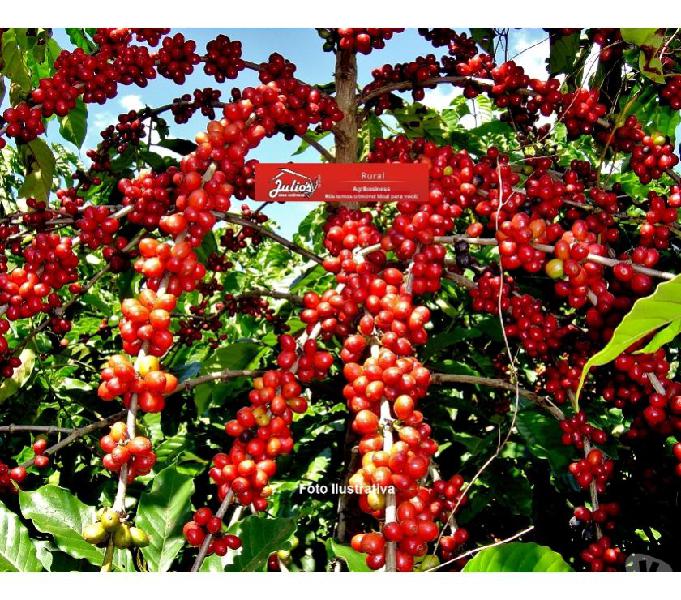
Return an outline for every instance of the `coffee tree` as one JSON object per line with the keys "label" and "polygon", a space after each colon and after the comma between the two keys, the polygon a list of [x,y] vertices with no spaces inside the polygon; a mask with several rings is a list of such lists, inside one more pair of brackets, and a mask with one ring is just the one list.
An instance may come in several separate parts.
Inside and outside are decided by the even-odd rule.
{"label": "coffee tree", "polygon": [[[679,268],[681,190],[674,141],[681,104],[681,41],[665,29],[551,29],[546,79],[531,79],[514,60],[497,60],[494,50],[508,45],[508,30],[419,29],[425,53],[409,62],[374,69],[369,85],[358,86],[357,57],[399,42],[400,29],[320,29],[319,61],[335,62],[334,81],[320,86],[301,81],[283,52],[252,63],[253,50],[222,33],[202,48],[179,31],[129,28],[67,30],[73,49],[62,49],[47,29],[2,29],[2,93],[9,92],[1,124],[0,414],[0,570],[239,571],[623,570],[629,554],[649,554],[678,568],[681,387],[676,380],[681,300]],[[253,206],[255,161],[249,153],[275,136],[300,139],[300,151],[314,148],[325,162],[424,163],[429,167],[429,195],[411,203],[319,205],[303,220],[293,240],[284,239],[268,223],[268,202]],[[180,86],[167,104],[121,114],[83,164],[55,136],[81,147],[86,136],[88,104],[104,104],[127,86],[145,88],[163,77]],[[437,85],[459,90],[449,106],[438,112],[420,103]],[[169,137],[168,120],[197,125],[194,141]],[[185,80],[199,69],[216,80],[216,88],[189,89]],[[245,70],[257,72],[258,86],[231,87]]]}

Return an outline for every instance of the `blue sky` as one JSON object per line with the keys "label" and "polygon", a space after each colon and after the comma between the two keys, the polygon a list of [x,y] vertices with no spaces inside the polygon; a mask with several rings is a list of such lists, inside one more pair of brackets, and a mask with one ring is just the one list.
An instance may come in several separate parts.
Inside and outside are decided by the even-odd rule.
{"label": "blue sky", "polygon": [[[279,52],[297,65],[297,76],[308,83],[326,83],[332,81],[335,58],[334,54],[321,52],[322,41],[314,29],[183,29],[185,37],[196,40],[199,53],[205,49],[206,43],[221,33],[242,41],[244,59],[255,62],[265,61],[272,52]],[[253,71],[244,71],[237,80],[218,85],[214,79],[205,75],[199,66],[182,87],[163,77],[150,81],[147,87],[120,86],[118,96],[103,106],[89,104],[89,133],[80,155],[84,158],[85,150],[97,144],[99,131],[115,121],[118,114],[147,105],[155,108],[199,87],[221,87],[223,99],[229,97],[231,88],[258,84],[257,77]],[[433,51],[438,56],[445,53],[445,48],[435,49],[413,29],[408,29],[387,41],[384,50],[375,50],[369,56],[358,55],[358,68],[360,84],[369,83],[372,68],[388,63],[403,62]],[[277,222],[283,235],[290,237],[303,217],[313,207],[307,203],[290,203],[269,207],[266,212]],[[282,162],[289,160],[299,145],[298,139],[288,142],[280,136],[265,140],[251,155],[261,161]],[[520,55],[517,59],[531,76],[545,76],[544,60],[548,53],[548,42],[544,42]],[[511,30],[509,48],[510,56],[546,38],[546,33],[539,29]],[[194,135],[205,128],[206,118],[197,113],[187,124],[176,125],[168,112],[167,118],[171,137],[183,137],[193,139]],[[428,91],[424,104],[440,108],[446,106],[460,91],[456,87],[442,87]],[[64,30],[55,29],[55,38],[63,48],[73,48]],[[314,150],[309,150],[294,159],[301,162],[315,162],[320,159]],[[57,127],[52,121],[49,132],[56,135]]]}

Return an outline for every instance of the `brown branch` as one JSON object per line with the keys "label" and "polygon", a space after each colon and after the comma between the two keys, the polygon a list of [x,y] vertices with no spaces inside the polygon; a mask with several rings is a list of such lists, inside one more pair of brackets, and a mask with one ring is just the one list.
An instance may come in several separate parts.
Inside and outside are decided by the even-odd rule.
{"label": "brown branch", "polygon": [[[589,493],[592,507],[592,511],[598,510],[600,505],[599,501],[598,492],[595,480],[593,480],[589,485]],[[584,454],[584,458],[587,458],[592,448],[589,440],[587,436],[583,436]],[[603,534],[600,524],[594,521],[596,536],[597,539],[602,538]]]}
{"label": "brown branch", "polygon": [[[46,449],[44,454],[51,455],[62,449],[81,437],[91,432],[105,427],[125,416],[126,410],[115,414],[71,431],[69,435],[62,440]],[[19,465],[25,468],[33,465],[35,459],[31,459]]]}
{"label": "brown branch", "polygon": [[672,169],[668,169],[666,172],[669,177],[677,184],[681,184],[681,176]]}
{"label": "brown branch", "polygon": [[473,289],[477,287],[477,285],[475,281],[469,279],[462,275],[451,272],[447,272],[445,275],[445,278],[455,282],[459,285],[468,289]]}
{"label": "brown branch", "polygon": [[[476,385],[481,385],[489,387],[511,391],[516,391],[516,386],[510,382],[500,379],[477,376],[453,374],[433,373],[431,376],[431,383],[436,384],[454,384],[458,383]],[[545,411],[558,420],[564,420],[565,416],[562,410],[550,401],[548,398],[526,389],[520,387],[519,391],[520,395],[527,398]]]}
{"label": "brown branch", "polygon": [[242,377],[256,377],[262,374],[264,371],[250,370],[230,370],[225,370],[193,378],[188,379],[181,383],[177,387],[172,393],[176,393],[190,389],[199,385],[213,381],[219,381],[232,379]]}
{"label": "brown branch", "polygon": [[300,136],[308,145],[318,151],[328,162],[333,163],[336,161],[335,156],[329,152],[326,148],[308,134],[307,133]]}
{"label": "brown branch", "polygon": [[[351,474],[357,469],[360,457],[358,447],[353,444],[353,432],[351,427],[352,417],[350,414],[346,421],[344,441],[344,466],[344,478],[342,490],[347,490]],[[337,517],[334,532],[334,538],[341,543],[346,543],[347,529],[348,505],[351,498],[349,494],[342,491],[339,495],[337,510]]]}
{"label": "brown branch", "polygon": [[261,297],[279,299],[283,299],[295,304],[303,304],[303,297],[298,295],[286,292],[280,292],[273,290],[267,290],[255,288],[252,291],[239,294],[234,296],[235,299],[244,298],[256,298]]}
{"label": "brown branch", "polygon": [[[198,554],[189,572],[198,572],[207,554],[209,545],[212,540],[213,536],[210,532],[205,537]],[[217,517],[222,520],[233,498],[233,490],[230,489],[221,504],[216,514]]]}
{"label": "brown branch", "polygon": [[[494,246],[498,245],[497,238],[474,238],[463,235],[453,234],[455,235],[443,236],[434,238],[434,242],[444,244],[459,241],[465,241],[471,244],[479,245]],[[657,278],[668,280],[674,279],[677,275],[674,273],[653,269],[636,264],[630,263],[633,270]],[[594,254],[588,254],[584,260],[590,262],[612,267],[625,261],[610,258]],[[543,252],[550,253],[556,249],[553,245],[549,245],[537,243],[532,243],[533,247]]]}
{"label": "brown branch", "polygon": [[257,231],[263,235],[277,242],[292,251],[302,256],[319,264],[323,264],[323,259],[310,251],[290,241],[276,233],[259,224],[250,221],[235,213],[217,213],[218,218],[224,221],[239,225]]}
{"label": "brown branch", "polygon": [[[393,434],[393,418],[391,413],[389,400],[385,397],[381,398],[380,415],[382,421],[383,451],[386,455],[390,455],[394,443]],[[385,493],[384,525],[397,522],[397,498],[395,488],[391,486],[391,489]],[[397,544],[393,541],[386,543],[385,554],[385,572],[396,572],[397,568],[396,561]],[[372,355],[377,354],[378,346],[372,346]]]}
{"label": "brown branch", "polygon": [[70,433],[74,431],[73,428],[66,428],[55,426],[25,425],[17,425],[11,424],[7,426],[0,426],[0,433],[7,433],[11,434],[15,432],[31,432],[42,433],[47,435],[53,433]]}
{"label": "brown branch", "polygon": [[[388,93],[395,91],[406,91],[415,88],[425,88],[432,87],[439,84],[450,83],[456,85],[471,83],[483,90],[490,91],[495,83],[491,80],[466,76],[440,76],[427,79],[416,83],[412,81],[403,81],[391,83],[371,91],[366,94],[362,95],[358,98],[358,103],[367,103],[376,98]],[[527,88],[522,88],[516,91],[523,95],[529,95],[533,92]]]}
{"label": "brown branch", "polygon": [[[236,301],[244,299],[257,298],[269,298],[285,300],[294,304],[301,305],[304,299],[298,295],[290,293],[271,290],[262,290],[255,288],[250,291],[240,294],[231,295],[230,301]],[[184,313],[175,311],[170,314],[175,318],[186,319],[192,319],[200,321],[205,321],[212,320],[226,313],[224,311],[206,314]]]}

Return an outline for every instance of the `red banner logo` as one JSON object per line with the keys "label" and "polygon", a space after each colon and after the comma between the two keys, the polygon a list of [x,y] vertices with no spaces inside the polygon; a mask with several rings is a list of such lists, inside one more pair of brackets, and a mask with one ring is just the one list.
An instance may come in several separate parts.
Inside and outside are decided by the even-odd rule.
{"label": "red banner logo", "polygon": [[428,166],[422,163],[407,164],[397,163],[375,164],[260,163],[255,166],[255,199],[259,201],[303,201],[352,203],[375,202],[425,201],[428,197]]}

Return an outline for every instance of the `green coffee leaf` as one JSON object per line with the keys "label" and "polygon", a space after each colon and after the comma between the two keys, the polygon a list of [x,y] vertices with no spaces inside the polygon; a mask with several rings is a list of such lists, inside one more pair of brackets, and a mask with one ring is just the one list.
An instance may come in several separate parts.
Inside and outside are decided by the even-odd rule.
{"label": "green coffee leaf", "polygon": [[41,139],[37,138],[26,145],[25,154],[25,163],[27,167],[27,173],[23,184],[19,190],[19,195],[24,198],[28,198],[32,197],[41,200],[47,200],[52,186],[56,163],[54,155],[47,143]]}
{"label": "green coffee leaf", "polygon": [[368,572],[372,570],[367,565],[365,555],[356,551],[352,548],[338,543],[332,539],[328,539],[326,545],[327,553],[330,559],[339,558],[346,564],[350,572]]}
{"label": "green coffee leaf", "polygon": [[29,532],[16,514],[11,511],[0,501],[0,572],[34,572],[43,570],[41,563],[38,559],[35,545],[29,536]]}
{"label": "green coffee leaf", "polygon": [[147,562],[149,570],[164,572],[169,570],[173,561],[184,544],[182,528],[189,516],[191,507],[191,497],[194,491],[194,484],[191,476],[178,473],[177,466],[171,466],[161,471],[154,479],[151,490],[141,495],[135,523],[149,535],[150,543],[141,550]]}
{"label": "green coffee leaf", "polygon": [[[104,557],[104,549],[95,546],[85,541],[82,536],[83,527],[95,521],[96,517],[96,511],[94,507],[86,505],[64,488],[53,485],[46,485],[33,491],[23,491],[19,493],[19,500],[22,513],[24,517],[30,519],[38,530],[52,535],[59,549],[75,558],[84,559],[93,564],[98,566],[102,564]],[[129,570],[128,551],[116,551],[114,558],[114,564],[117,570]]]}
{"label": "green coffee leaf", "polygon": [[65,116],[60,118],[60,134],[68,141],[81,148],[87,133],[87,127],[88,111],[86,106],[80,98],[76,102],[76,106]]}
{"label": "green coffee leaf", "polygon": [[612,337],[605,347],[589,359],[582,372],[577,394],[578,399],[586,377],[592,367],[604,365],[612,361],[638,340],[652,333],[657,332],[654,338],[640,351],[644,353],[653,352],[676,337],[681,329],[681,274],[671,280],[660,284],[651,295],[637,300],[630,311],[622,320],[615,330]]}
{"label": "green coffee leaf", "polygon": [[232,564],[228,565],[226,570],[232,572],[244,572],[261,571],[266,567],[267,559],[271,553],[280,550],[287,549],[290,539],[296,531],[296,521],[292,518],[284,518],[270,519],[258,516],[253,516],[245,519],[241,524],[238,534],[242,542],[242,548]]}
{"label": "green coffee leaf", "polygon": [[463,572],[568,572],[573,570],[558,553],[545,546],[541,546],[535,543],[512,542],[483,550],[467,563]]}

